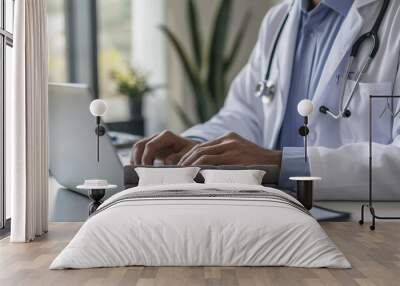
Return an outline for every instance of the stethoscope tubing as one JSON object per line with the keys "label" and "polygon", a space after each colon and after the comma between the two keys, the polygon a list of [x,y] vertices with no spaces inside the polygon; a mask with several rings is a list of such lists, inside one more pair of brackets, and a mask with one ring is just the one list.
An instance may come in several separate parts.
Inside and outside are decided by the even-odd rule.
{"label": "stethoscope tubing", "polygon": [[[390,0],[384,0],[384,1],[378,16],[371,30],[365,34],[361,35],[353,45],[350,53],[350,57],[341,81],[339,90],[340,92],[339,109],[337,115],[325,106],[320,106],[320,112],[329,115],[335,119],[343,118],[347,118],[351,116],[349,108],[361,80],[362,75],[366,72],[379,50],[380,44],[378,33],[390,2]],[[351,66],[358,55],[362,45],[368,40],[372,41],[371,49],[368,57],[361,69],[355,76],[355,84],[353,85],[346,102],[344,105],[346,87],[346,83],[349,78]],[[289,17],[292,8],[294,4],[293,0],[276,36],[271,52],[268,65],[267,70],[263,84],[269,81],[272,65],[278,44]]]}
{"label": "stethoscope tubing", "polygon": [[279,43],[279,40],[288,20],[290,13],[290,11],[292,8],[294,1],[293,1],[284,19],[276,36],[275,39],[271,52],[269,59],[269,61],[266,74],[265,77],[265,82],[267,82],[269,80],[271,71],[272,64],[275,56],[277,47]]}

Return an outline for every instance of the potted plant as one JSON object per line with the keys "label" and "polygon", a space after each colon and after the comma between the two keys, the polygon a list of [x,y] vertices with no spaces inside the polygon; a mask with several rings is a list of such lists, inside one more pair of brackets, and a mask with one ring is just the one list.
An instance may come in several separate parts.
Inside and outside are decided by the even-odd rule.
{"label": "potted plant", "polygon": [[[189,27],[191,39],[191,51],[186,50],[176,34],[175,34],[166,26],[162,24],[161,29],[175,50],[181,62],[192,89],[196,105],[197,116],[200,122],[204,122],[210,119],[223,105],[229,87],[228,74],[231,69],[241,47],[251,17],[251,13],[248,10],[243,18],[240,29],[236,33],[231,47],[229,49],[227,43],[231,25],[231,19],[233,7],[233,0],[221,0],[214,19],[213,28],[208,45],[204,44],[200,30],[200,20],[197,8],[194,0],[187,0],[186,8],[187,14],[187,26]],[[189,118],[186,113],[176,102],[172,102],[183,122],[188,126],[195,124]]]}
{"label": "potted plant", "polygon": [[115,70],[111,72],[111,76],[117,85],[117,89],[119,93],[128,97],[129,101],[129,107],[130,113],[132,118],[142,117],[142,107],[143,97],[156,89],[148,84],[148,79],[146,75],[130,67],[127,71]]}

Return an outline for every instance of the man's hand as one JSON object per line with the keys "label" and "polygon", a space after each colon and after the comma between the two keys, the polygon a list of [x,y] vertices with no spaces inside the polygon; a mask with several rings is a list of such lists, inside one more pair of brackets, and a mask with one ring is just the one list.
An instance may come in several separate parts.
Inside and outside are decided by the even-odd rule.
{"label": "man's hand", "polygon": [[230,133],[211,141],[195,145],[190,151],[183,155],[178,164],[183,166],[196,165],[263,165],[268,164],[281,166],[282,155],[282,151],[273,151],[265,149],[245,139],[234,133]]}
{"label": "man's hand", "polygon": [[176,165],[184,154],[186,153],[198,143],[194,141],[184,138],[173,133],[169,131],[165,131],[151,137],[143,139],[134,144],[132,148],[131,164],[136,165],[153,165],[155,159],[159,159],[163,161],[165,165]]}

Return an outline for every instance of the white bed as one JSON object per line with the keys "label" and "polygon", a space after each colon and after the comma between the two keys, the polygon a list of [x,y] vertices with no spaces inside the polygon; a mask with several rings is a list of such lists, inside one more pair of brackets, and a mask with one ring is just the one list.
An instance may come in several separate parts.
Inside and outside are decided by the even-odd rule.
{"label": "white bed", "polygon": [[[52,263],[49,269],[110,267],[141,265],[148,266],[275,266],[349,268],[350,264],[341,252],[330,239],[317,222],[294,198],[276,189],[251,185],[213,184],[192,184],[138,187],[126,190],[108,199],[99,209],[97,213],[88,219],[70,243]],[[164,196],[171,192],[174,196]],[[200,196],[190,196],[192,192]]]}

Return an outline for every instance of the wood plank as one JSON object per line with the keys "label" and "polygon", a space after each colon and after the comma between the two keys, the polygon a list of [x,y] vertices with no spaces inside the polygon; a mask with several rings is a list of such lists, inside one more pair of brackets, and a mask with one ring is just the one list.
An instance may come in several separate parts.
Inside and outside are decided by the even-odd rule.
{"label": "wood plank", "polygon": [[148,286],[179,286],[183,285],[204,286],[226,285],[233,286],[296,285],[314,286],[321,285],[390,285],[398,285],[398,273],[400,273],[400,223],[394,222],[379,222],[376,232],[371,232],[367,225],[360,226],[354,222],[328,222],[322,224],[323,228],[343,252],[352,264],[353,268],[348,270],[336,269],[311,269],[276,267],[134,267],[99,269],[51,271],[47,269],[52,261],[73,237],[80,227],[82,223],[52,223],[48,234],[30,244],[10,244],[7,239],[0,240],[0,285],[4,286],[13,285],[64,285],[68,286],[77,285],[125,285]]}

